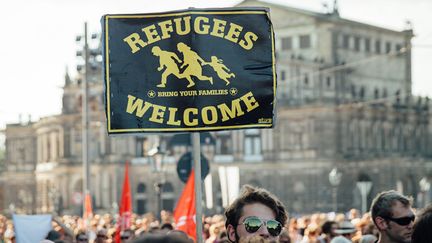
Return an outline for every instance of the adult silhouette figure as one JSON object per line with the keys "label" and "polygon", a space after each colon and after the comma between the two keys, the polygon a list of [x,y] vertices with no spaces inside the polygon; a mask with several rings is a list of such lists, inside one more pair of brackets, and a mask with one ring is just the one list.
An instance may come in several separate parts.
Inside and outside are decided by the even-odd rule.
{"label": "adult silhouette figure", "polygon": [[[182,76],[179,71],[179,69],[175,60],[180,63],[182,62],[176,54],[172,52],[162,50],[159,46],[154,46],[151,51],[154,56],[158,56],[159,58],[159,66],[156,70],[161,71],[165,68],[161,76],[161,83],[156,86],[162,88],[166,87],[167,79],[168,76],[172,74],[176,76],[178,79],[182,78]],[[189,87],[194,85],[194,83],[190,82],[188,86]]]}
{"label": "adult silhouette figure", "polygon": [[213,78],[211,77],[204,76],[202,73],[202,66],[203,64],[207,64],[196,52],[192,51],[190,47],[185,44],[181,42],[177,44],[177,48],[183,55],[183,63],[180,68],[182,68],[186,67],[186,69],[182,72],[181,77],[185,78],[189,81],[189,85],[186,87],[191,87],[195,84],[192,79],[192,75],[200,80],[206,80],[213,84]]}

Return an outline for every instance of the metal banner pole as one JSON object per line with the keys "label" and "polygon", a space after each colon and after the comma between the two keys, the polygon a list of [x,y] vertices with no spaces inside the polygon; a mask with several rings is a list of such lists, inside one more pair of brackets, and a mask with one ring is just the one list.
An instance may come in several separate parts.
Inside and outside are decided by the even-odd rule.
{"label": "metal banner pole", "polygon": [[197,242],[200,243],[204,242],[202,234],[203,225],[202,220],[202,197],[201,174],[201,157],[200,136],[200,132],[193,132],[191,136],[193,152],[193,156],[194,166],[193,164],[195,174],[194,181],[195,194],[196,216],[196,228]]}
{"label": "metal banner pole", "polygon": [[[90,193],[90,174],[88,156],[88,129],[89,125],[88,108],[88,81],[89,77],[88,73],[89,69],[88,65],[89,59],[89,53],[87,31],[87,21],[84,24],[84,53],[85,63],[84,78],[82,82],[82,149],[83,171],[83,202],[85,202],[85,198],[88,193]],[[83,203],[83,213],[85,213],[85,203]]]}

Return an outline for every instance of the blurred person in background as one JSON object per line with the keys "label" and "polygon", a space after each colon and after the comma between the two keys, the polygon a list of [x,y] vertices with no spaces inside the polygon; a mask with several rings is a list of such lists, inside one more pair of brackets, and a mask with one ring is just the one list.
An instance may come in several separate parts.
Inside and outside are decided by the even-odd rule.
{"label": "blurred person in background", "polygon": [[75,242],[78,243],[88,243],[89,241],[89,240],[86,233],[82,231],[78,232],[75,238]]}
{"label": "blurred person in background", "polygon": [[133,243],[193,243],[193,240],[184,237],[180,235],[174,234],[160,235],[162,234],[154,234],[148,233],[143,236],[131,241]]}
{"label": "blurred person in background", "polygon": [[163,223],[160,227],[160,228],[159,232],[163,234],[165,234],[170,231],[174,229],[173,225],[170,223]]}
{"label": "blurred person in background", "polygon": [[48,240],[55,242],[53,241],[57,240],[61,240],[62,239],[62,235],[58,232],[55,230],[50,230],[47,235],[45,239]]}
{"label": "blurred person in background", "polygon": [[[338,228],[335,231],[335,233],[339,236],[334,237],[331,241],[331,243],[340,242],[352,242],[352,239],[357,231],[354,225],[349,221],[343,221],[338,224]],[[344,237],[345,239],[345,240],[343,239]]]}
{"label": "blurred person in background", "polygon": [[6,217],[0,214],[0,243],[4,243],[4,234],[6,230]]}
{"label": "blurred person in background", "polygon": [[103,228],[99,230],[98,230],[96,234],[96,238],[94,242],[95,243],[106,243],[108,239],[108,233],[107,229]]}
{"label": "blurred person in background", "polygon": [[137,235],[141,235],[142,234],[150,231],[151,225],[156,219],[156,217],[151,213],[147,213],[143,215],[139,223],[139,224],[135,230]]}
{"label": "blurred person in background", "polygon": [[172,224],[172,222],[174,222],[172,213],[169,211],[165,210],[161,210],[160,215],[161,213],[161,225],[166,224]]}
{"label": "blurred person in background", "polygon": [[361,233],[362,235],[366,235],[370,234],[376,236],[378,239],[379,233],[379,232],[372,220],[372,218],[370,212],[366,212],[362,217],[361,221],[363,225],[362,224]]}
{"label": "blurred person in background", "polygon": [[310,224],[314,224],[318,226],[322,224],[325,220],[325,218],[321,218],[321,214],[319,213],[315,213],[311,215],[310,220]]}
{"label": "blurred person in background", "polygon": [[318,238],[320,234],[320,230],[317,224],[313,223],[312,223],[308,225],[307,226],[304,232],[304,236],[301,242],[302,243],[319,243]]}
{"label": "blurred person in background", "polygon": [[279,243],[291,243],[291,240],[288,232],[287,229],[284,228],[279,236]]}
{"label": "blurred person in background", "polygon": [[321,234],[318,238],[318,242],[323,243],[330,243],[330,242],[333,238],[337,236],[336,232],[334,231],[338,228],[338,224],[334,221],[325,221],[321,226]]}
{"label": "blurred person in background", "polygon": [[412,243],[431,243],[432,241],[432,204],[428,205],[425,209],[421,211],[416,221],[414,226],[414,230],[412,236]]}
{"label": "blurred person in background", "polygon": [[305,235],[305,231],[307,227],[311,222],[311,219],[309,215],[307,215],[300,217],[298,220],[298,228],[299,234],[303,237]]}
{"label": "blurred person in background", "polygon": [[337,228],[335,231],[336,234],[340,236],[342,236],[350,240],[353,238],[357,231],[354,225],[349,221],[344,221],[339,223]]}
{"label": "blurred person in background", "polygon": [[121,230],[120,235],[121,243],[127,243],[131,242],[134,238],[135,240],[135,232],[131,229],[126,229],[122,231]]}
{"label": "blurred person in background", "polygon": [[220,229],[217,224],[211,224],[209,228],[209,236],[205,241],[205,243],[214,243],[217,239],[220,233]]}
{"label": "blurred person in background", "polygon": [[299,232],[298,225],[298,219],[296,218],[291,218],[288,223],[289,224],[284,227],[288,228],[288,232],[292,243],[298,243],[302,240],[302,236]]}
{"label": "blurred person in background", "polygon": [[338,236],[334,238],[331,241],[331,243],[352,243],[352,241],[351,241],[346,238],[342,236]]}
{"label": "blurred person in background", "polygon": [[346,217],[345,214],[341,213],[337,213],[335,217],[335,221],[338,223],[340,223],[344,221],[346,221]]}
{"label": "blurred person in background", "polygon": [[6,241],[7,242],[11,242],[12,238],[14,239],[15,237],[14,231],[13,224],[11,220],[6,220],[6,228],[4,232],[4,238]]}
{"label": "blurred person in background", "polygon": [[353,221],[351,220],[359,219],[360,217],[360,213],[358,209],[352,208],[351,208],[348,213],[348,220]]}
{"label": "blurred person in background", "polygon": [[361,236],[360,241],[359,239],[359,243],[375,243],[377,241],[377,237],[373,235],[369,234]]}

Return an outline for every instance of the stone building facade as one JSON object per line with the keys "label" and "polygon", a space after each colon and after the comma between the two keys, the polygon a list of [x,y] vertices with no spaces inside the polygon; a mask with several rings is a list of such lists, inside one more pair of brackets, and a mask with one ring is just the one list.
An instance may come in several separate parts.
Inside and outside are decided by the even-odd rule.
{"label": "stone building facade", "polygon": [[[418,207],[430,202],[431,190],[419,185],[420,178],[432,179],[432,126],[428,99],[411,96],[411,46],[412,30],[396,31],[340,18],[336,8],[330,13],[320,13],[257,1],[243,1],[239,6],[264,6],[269,7],[276,37],[278,83],[276,125],[273,129],[255,129],[213,132],[202,138],[202,151],[210,163],[210,173],[205,184],[212,180],[211,204],[206,204],[206,212],[221,213],[226,200],[220,181],[220,168],[238,168],[240,185],[248,183],[265,187],[278,195],[292,213],[307,213],[316,211],[347,210],[352,207],[361,208],[360,192],[356,185],[358,181],[372,181],[372,189],[368,196],[368,203],[377,192],[388,189],[396,189],[413,196]],[[79,213],[81,209],[82,190],[81,99],[81,73],[76,77],[65,76],[62,113],[30,123],[8,124],[5,130],[6,140],[6,165],[3,173],[3,211],[13,204],[18,212],[42,212]],[[106,212],[114,211],[120,195],[125,161],[131,161],[130,176],[135,213],[156,212],[159,197],[154,189],[155,184],[163,182],[162,204],[165,209],[172,210],[183,186],[176,173],[176,163],[182,155],[190,149],[184,134],[141,134],[134,136],[107,136],[104,109],[104,89],[101,74],[101,64],[96,60],[90,69],[89,126],[89,159],[91,166],[90,186],[95,209]],[[157,147],[164,151],[163,171],[155,172],[149,152]],[[329,183],[329,172],[334,168],[341,172],[341,183],[336,187]],[[99,47],[94,47],[95,55],[99,55]]]}

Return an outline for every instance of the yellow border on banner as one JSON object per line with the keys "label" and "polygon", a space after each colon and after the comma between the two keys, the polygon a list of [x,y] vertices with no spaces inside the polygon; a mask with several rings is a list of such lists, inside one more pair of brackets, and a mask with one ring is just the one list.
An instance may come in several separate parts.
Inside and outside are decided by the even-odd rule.
{"label": "yellow border on banner", "polygon": [[207,14],[267,14],[267,12],[265,11],[250,11],[244,10],[246,11],[189,11],[177,13],[158,14],[138,15],[117,15],[107,16],[105,17],[112,18],[147,18],[162,17],[179,16],[186,15]]}
{"label": "yellow border on banner", "polygon": [[[276,70],[276,62],[275,49],[275,45],[274,34],[273,25],[271,24],[270,26],[271,30],[272,48],[272,61],[273,79],[273,92],[274,96],[273,103],[273,108],[274,114],[276,111],[276,87],[277,83]],[[270,17],[268,14],[268,18],[270,21]],[[274,123],[274,118],[272,121],[273,125]]]}
{"label": "yellow border on banner", "polygon": [[248,128],[256,128],[258,127],[263,128],[270,127],[273,125],[271,124],[250,124],[246,125],[228,126],[209,127],[205,127],[185,128],[142,128],[124,129],[120,129],[112,130],[112,133],[117,133],[136,132],[143,131],[152,132],[156,132],[160,131],[164,132],[185,131],[196,131],[217,130],[233,129]]}
{"label": "yellow border on banner", "polygon": [[[189,131],[223,130],[230,129],[253,128],[264,128],[273,127],[274,121],[270,124],[259,124],[261,123],[244,125],[224,126],[211,127],[177,128],[143,128],[121,129],[112,129],[111,126],[110,91],[110,79],[109,72],[110,74],[109,54],[109,25],[108,23],[109,19],[124,18],[146,18],[174,16],[204,14],[225,14],[229,15],[234,14],[266,14],[269,19],[271,19],[267,11],[257,11],[255,10],[251,11],[246,10],[242,11],[189,11],[177,13],[158,14],[140,15],[105,15],[105,54],[106,58],[105,63],[105,71],[107,86],[106,90],[107,112],[108,112],[107,119],[108,132],[111,133],[143,132],[162,132]],[[273,25],[270,26],[271,31],[272,53],[273,85],[273,110],[275,113],[276,105],[276,71],[274,38]]]}
{"label": "yellow border on banner", "polygon": [[106,87],[107,85],[106,95],[107,99],[106,97],[107,113],[107,121],[108,131],[110,132],[114,131],[111,128],[111,121],[110,116],[111,118],[110,101],[110,77],[109,72],[110,74],[109,65],[109,44],[108,38],[109,40],[108,29],[108,16],[106,16],[105,25],[105,41],[106,39],[105,48],[106,64],[105,68],[106,74],[105,74],[107,79],[106,82],[107,82]]}

